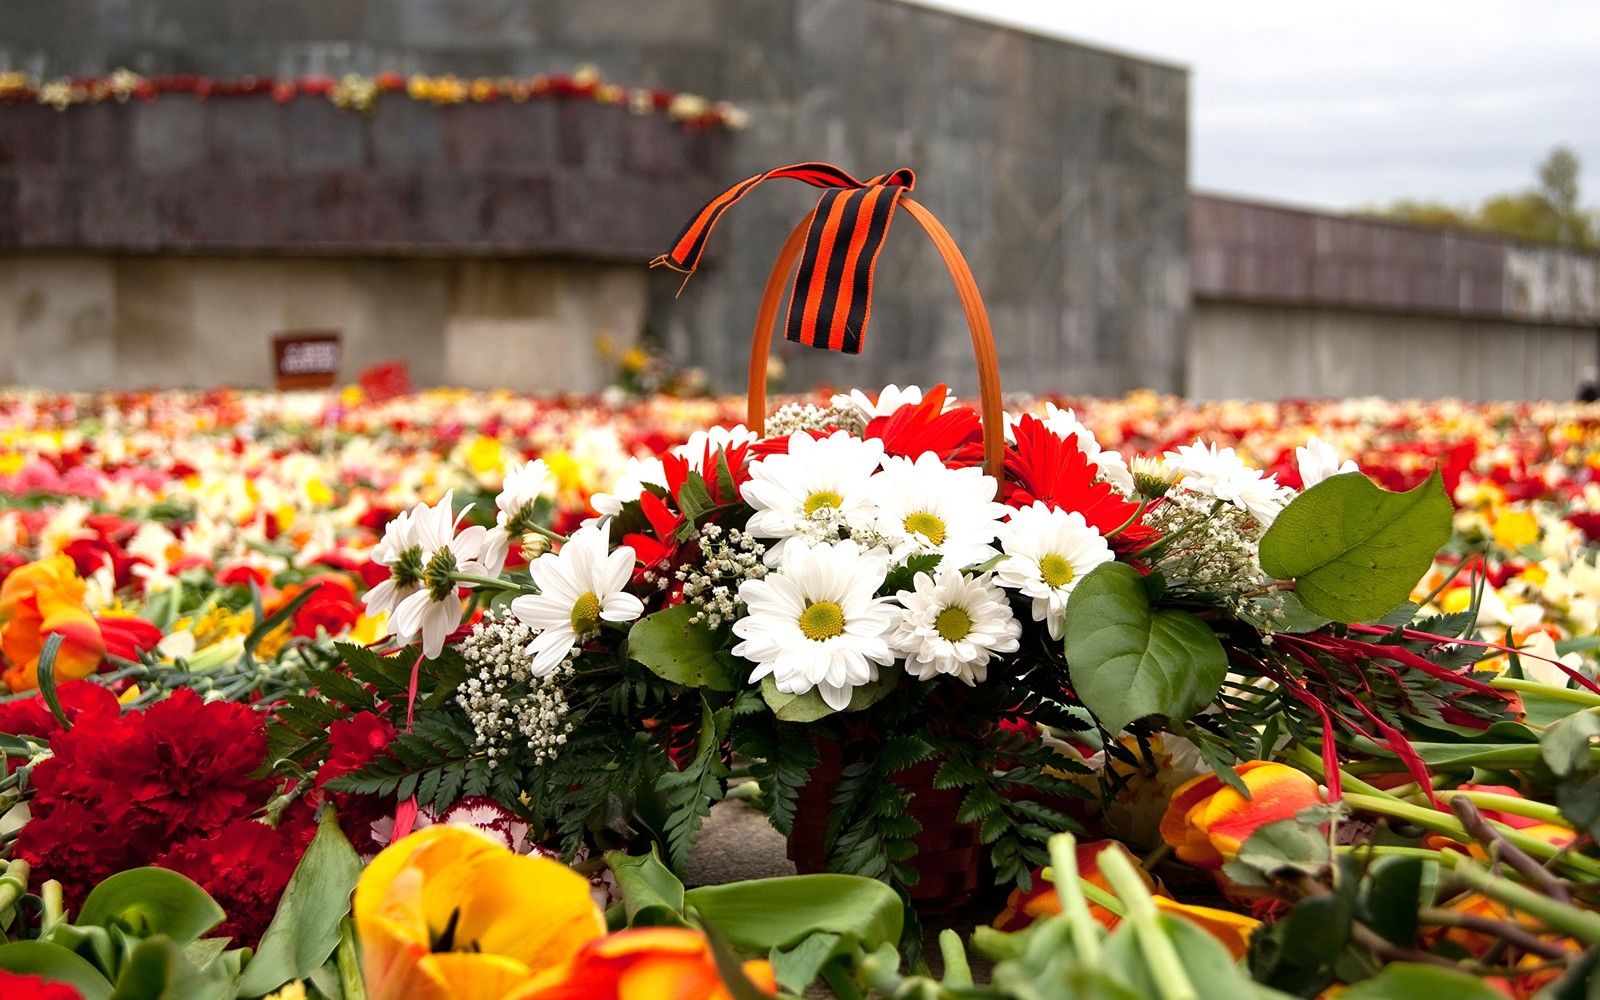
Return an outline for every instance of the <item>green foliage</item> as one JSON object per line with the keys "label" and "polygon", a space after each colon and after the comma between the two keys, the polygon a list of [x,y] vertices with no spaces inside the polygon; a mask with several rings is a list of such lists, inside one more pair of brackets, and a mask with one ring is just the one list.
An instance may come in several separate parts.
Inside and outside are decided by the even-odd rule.
{"label": "green foliage", "polygon": [[669,864],[674,872],[681,876],[685,871],[698,834],[714,803],[721,800],[725,792],[723,781],[729,773],[723,758],[723,746],[726,740],[731,711],[726,708],[714,711],[707,701],[703,706],[699,742],[695,756],[682,770],[663,770],[655,784],[667,813],[665,830]]}
{"label": "green foliage", "polygon": [[1107,731],[1116,733],[1136,719],[1158,715],[1178,723],[1212,702],[1227,670],[1227,657],[1219,640],[1204,623],[1186,611],[1171,608],[1153,609],[1139,571],[1126,564],[1109,561],[1090,572],[1076,587],[1067,606],[1065,649],[1074,692]]}
{"label": "green foliage", "polygon": [[352,906],[350,898],[362,871],[361,861],[339,827],[333,808],[324,809],[315,837],[300,860],[282,896],[279,906],[239,984],[240,996],[260,996],[280,987],[289,981],[303,979],[324,964],[340,942],[340,925]]}
{"label": "green foliage", "polygon": [[688,687],[702,687],[720,691],[733,690],[737,685],[733,667],[736,661],[726,653],[727,634],[702,624],[691,624],[690,620],[697,610],[692,604],[682,603],[647,616],[635,623],[630,630],[627,642],[627,655],[663,679]]}
{"label": "green foliage", "polygon": [[820,758],[815,745],[808,734],[793,727],[777,724],[770,715],[763,712],[737,729],[733,744],[735,753],[751,759],[750,772],[760,786],[764,809],[771,825],[786,837],[792,835],[798,790],[805,785]]}
{"label": "green foliage", "polygon": [[1434,201],[1402,199],[1366,213],[1418,225],[1481,230],[1537,242],[1590,247],[1600,245],[1600,213],[1584,210],[1580,204],[1579,178],[1581,163],[1570,147],[1556,146],[1537,167],[1537,187],[1492,195],[1485,199],[1478,208],[1452,206]]}
{"label": "green foliage", "polygon": [[1453,508],[1437,470],[1427,481],[1404,493],[1390,493],[1357,472],[1332,476],[1296,497],[1278,516],[1260,543],[1261,568],[1279,580],[1294,580],[1296,594],[1306,609],[1339,621],[1360,622],[1383,617],[1404,601],[1450,535]]}

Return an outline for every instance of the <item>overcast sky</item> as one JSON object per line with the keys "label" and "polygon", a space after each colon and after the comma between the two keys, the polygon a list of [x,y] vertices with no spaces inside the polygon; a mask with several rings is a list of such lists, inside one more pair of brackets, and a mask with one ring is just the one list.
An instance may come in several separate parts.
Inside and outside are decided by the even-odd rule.
{"label": "overcast sky", "polygon": [[1573,146],[1583,161],[1582,202],[1600,206],[1600,0],[1343,0],[1339,3],[1235,0],[915,0],[1190,68],[1191,180],[1193,188],[1311,206],[1349,208],[1408,196],[1474,204],[1489,194],[1529,187],[1537,164],[1559,142]]}

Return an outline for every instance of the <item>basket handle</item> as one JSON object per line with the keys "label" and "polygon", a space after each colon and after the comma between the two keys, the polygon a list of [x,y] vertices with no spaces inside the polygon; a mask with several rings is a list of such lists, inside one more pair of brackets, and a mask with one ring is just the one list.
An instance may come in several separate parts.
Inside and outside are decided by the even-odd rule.
{"label": "basket handle", "polygon": [[[997,357],[990,322],[968,264],[947,231],[930,212],[906,194],[901,196],[898,203],[928,234],[949,270],[962,304],[972,340],[979,379],[981,417],[984,439],[984,470],[999,483],[1004,474],[1004,435],[1003,410]],[[773,331],[784,292],[801,253],[815,210],[802,218],[782,247],[770,273],[757,314],[749,369],[747,427],[764,437],[766,410],[766,372]]]}

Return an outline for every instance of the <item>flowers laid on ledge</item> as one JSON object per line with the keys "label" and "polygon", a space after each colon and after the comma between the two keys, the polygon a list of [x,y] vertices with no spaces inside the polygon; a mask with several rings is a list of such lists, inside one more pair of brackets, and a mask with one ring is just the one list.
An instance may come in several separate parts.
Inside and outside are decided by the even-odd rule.
{"label": "flowers laid on ledge", "polygon": [[[839,992],[1017,998],[1088,982],[1105,995],[1212,995],[1525,996],[1584,978],[1599,947],[1596,763],[1596,421],[1588,409],[1361,403],[1191,408],[1154,396],[1033,406],[1007,420],[1003,485],[979,469],[977,416],[942,390],[889,389],[791,402],[753,433],[718,400],[659,400],[616,411],[595,403],[441,391],[378,405],[348,394],[0,394],[0,649],[14,696],[0,702],[1,983],[19,995],[137,996],[152,983],[184,995],[529,997],[672,995],[747,998],[824,979]],[[713,802],[754,805],[834,873],[687,890],[678,881]],[[926,863],[943,856],[996,879],[997,929],[941,937],[942,982],[901,970],[919,944],[905,899],[928,919],[956,881]],[[995,963],[989,983],[970,984],[969,949]]]}
{"label": "flowers laid on ledge", "polygon": [[324,97],[339,107],[368,114],[384,94],[401,94],[414,100],[440,105],[563,98],[626,106],[636,114],[661,113],[691,129],[740,129],[746,122],[745,114],[727,102],[713,102],[697,95],[644,88],[629,88],[607,81],[594,66],[584,66],[571,75],[543,74],[529,78],[406,75],[386,70],[375,75],[307,76],[289,79],[261,75],[218,80],[191,73],[163,74],[145,77],[122,68],[103,76],[64,77],[42,80],[17,71],[0,73],[0,103],[38,103],[63,111],[77,105],[110,101],[125,103],[131,99],[154,100],[165,94],[189,94],[199,98],[269,95],[281,104],[301,96]]}

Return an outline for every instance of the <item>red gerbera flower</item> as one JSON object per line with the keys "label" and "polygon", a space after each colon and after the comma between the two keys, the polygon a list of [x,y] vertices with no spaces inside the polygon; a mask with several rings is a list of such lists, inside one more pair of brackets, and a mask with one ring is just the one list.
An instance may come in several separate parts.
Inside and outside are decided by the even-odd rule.
{"label": "red gerbera flower", "polygon": [[1136,521],[1140,505],[1124,496],[1108,483],[1095,481],[1097,470],[1072,436],[1064,438],[1050,431],[1039,418],[1026,414],[1015,427],[1017,446],[1006,453],[1005,503],[1021,508],[1040,500],[1050,507],[1080,513],[1088,524],[1105,537],[1117,552],[1135,551],[1155,538],[1154,530]]}
{"label": "red gerbera flower", "polygon": [[929,391],[919,403],[902,406],[889,415],[876,417],[868,423],[863,436],[883,440],[886,455],[914,458],[932,451],[946,466],[954,468],[981,464],[983,457],[983,433],[979,414],[969,407],[959,406],[944,410],[947,387],[939,384]]}

